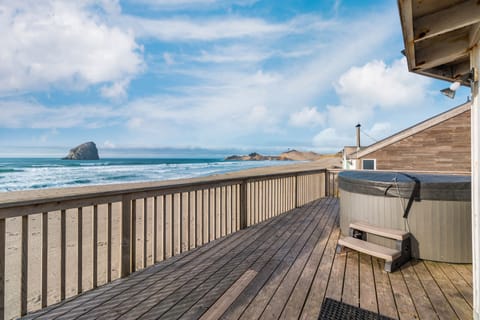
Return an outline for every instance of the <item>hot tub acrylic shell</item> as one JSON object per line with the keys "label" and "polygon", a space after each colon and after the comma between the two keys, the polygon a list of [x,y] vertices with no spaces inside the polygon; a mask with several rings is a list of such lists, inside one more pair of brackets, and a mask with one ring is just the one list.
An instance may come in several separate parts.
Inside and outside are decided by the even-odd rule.
{"label": "hot tub acrylic shell", "polygon": [[[348,227],[351,222],[360,221],[382,227],[409,230],[412,236],[412,257],[436,261],[455,263],[471,263],[471,214],[470,191],[470,176],[434,175],[405,173],[354,171],[346,171],[339,174],[340,202],[340,226],[343,235],[348,235]],[[371,235],[369,241],[394,248],[394,241]],[[415,200],[412,201],[407,220],[402,219],[413,191]]]}

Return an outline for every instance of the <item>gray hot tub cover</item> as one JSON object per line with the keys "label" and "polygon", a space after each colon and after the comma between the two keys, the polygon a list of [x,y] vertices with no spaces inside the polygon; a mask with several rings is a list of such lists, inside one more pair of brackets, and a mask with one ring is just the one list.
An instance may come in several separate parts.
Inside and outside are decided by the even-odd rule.
{"label": "gray hot tub cover", "polygon": [[392,172],[369,171],[344,171],[339,174],[339,188],[349,192],[374,195],[379,196],[411,198],[413,193],[415,200],[439,200],[462,201],[470,201],[471,197],[471,177],[467,176],[434,174],[427,174]]}

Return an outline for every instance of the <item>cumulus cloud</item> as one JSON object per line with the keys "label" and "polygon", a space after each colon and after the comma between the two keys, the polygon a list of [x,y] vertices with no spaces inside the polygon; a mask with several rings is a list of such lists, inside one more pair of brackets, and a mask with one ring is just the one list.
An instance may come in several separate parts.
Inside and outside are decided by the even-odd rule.
{"label": "cumulus cloud", "polygon": [[[401,109],[411,109],[421,106],[426,103],[428,96],[428,87],[430,80],[424,77],[419,77],[408,72],[405,59],[402,58],[389,65],[382,61],[375,60],[371,61],[360,67],[352,67],[342,74],[337,82],[334,83],[334,87],[341,104],[334,106],[326,106],[326,112],[329,125],[341,129],[351,128],[358,123],[370,122],[375,116],[375,114],[381,111],[397,111]],[[375,130],[379,131],[379,126]]]}
{"label": "cumulus cloud", "polygon": [[386,117],[399,109],[411,109],[424,105],[428,99],[428,86],[431,80],[408,73],[405,58],[393,61],[390,65],[382,61],[374,60],[367,63],[360,67],[356,66],[350,68],[340,76],[334,84],[334,89],[342,104],[326,106],[326,122],[329,127],[315,136],[313,140],[316,145],[335,140],[333,134],[339,134],[338,142],[349,142],[345,137],[354,134],[354,126],[359,123],[371,127],[363,132],[376,140],[368,139],[371,143],[392,132],[392,127],[389,121],[379,121],[375,119]]}
{"label": "cumulus cloud", "polygon": [[[2,32],[2,46],[0,50],[0,93],[25,92],[57,87],[71,89],[82,88],[89,85],[112,83],[114,88],[106,91],[107,95],[118,93],[122,95],[126,92],[119,89],[118,84],[126,79],[134,76],[142,70],[143,62],[141,54],[142,48],[136,42],[132,33],[110,25],[106,22],[105,14],[117,11],[116,1],[46,1],[20,0],[0,3],[0,28]],[[96,10],[99,6],[103,10]]]}
{"label": "cumulus cloud", "polygon": [[427,77],[422,77],[409,73],[405,57],[393,62],[391,66],[382,61],[374,60],[360,67],[353,67],[343,74],[335,85],[335,90],[340,97],[343,104],[350,106],[367,107],[378,107],[387,109],[397,107],[407,108],[416,105],[426,97],[426,88],[430,81]]}
{"label": "cumulus cloud", "polygon": [[[24,9],[46,23],[46,30],[29,31],[37,42],[48,48],[58,48],[53,56],[63,58],[46,60],[48,49],[19,48],[29,56],[24,60],[9,57],[0,67],[0,83],[13,79],[22,84],[23,91],[50,86],[72,88],[94,84],[102,96],[111,99],[125,99],[113,106],[97,105],[77,105],[49,107],[31,102],[20,102],[18,112],[1,113],[0,127],[63,128],[86,128],[92,123],[96,126],[107,126],[117,123],[127,133],[121,143],[155,145],[191,145],[211,147],[240,146],[311,146],[336,148],[344,144],[352,144],[355,129],[346,127],[345,123],[351,120],[353,125],[369,117],[374,107],[358,109],[356,104],[349,104],[360,93],[347,70],[354,64],[361,65],[380,49],[398,28],[397,23],[387,17],[398,16],[395,7],[357,20],[324,21],[319,15],[297,16],[289,20],[270,21],[259,18],[214,14],[188,16],[189,12],[179,15],[162,14],[146,17],[123,15],[115,0],[87,0],[80,2],[64,2],[57,6],[72,17],[60,26],[44,12],[54,12],[56,2],[45,0],[46,6]],[[209,2],[221,5],[217,0],[191,0],[167,1],[143,0],[162,10],[170,5],[201,6]],[[129,81],[142,71],[142,66],[151,68],[135,87],[141,87],[142,81],[156,81],[155,86],[145,86],[156,91],[149,93],[143,87],[134,94],[128,92]],[[27,71],[13,74],[10,78],[4,68],[13,62],[21,70],[27,69],[28,61],[34,61],[39,54],[39,63],[46,72],[29,71],[33,77],[26,77]],[[328,101],[332,88],[332,75],[343,74],[334,85],[340,101]],[[147,41],[146,49],[156,47],[146,54],[150,65],[143,65],[142,48],[136,41]],[[0,10],[0,24],[10,14]],[[75,41],[65,35],[70,28],[74,31]],[[22,21],[32,22],[24,17],[25,13],[21,10],[18,14]],[[93,58],[101,53],[106,54],[105,61]],[[326,107],[318,105],[325,102],[338,105]],[[104,9],[91,10],[92,3]],[[6,48],[15,48],[20,44],[7,44]],[[0,102],[0,107],[13,105]],[[25,33],[17,33],[17,37],[25,37]],[[117,44],[110,41],[115,34]],[[100,140],[112,139],[110,134]],[[85,52],[91,52],[93,56],[88,58]],[[391,66],[385,65],[383,70],[390,70]],[[33,40],[26,36],[26,44]],[[6,40],[13,41],[9,35]]]}
{"label": "cumulus cloud", "polygon": [[325,124],[325,115],[319,112],[316,107],[306,107],[301,110],[290,115],[289,121],[290,125],[298,127],[311,126],[317,126]]}

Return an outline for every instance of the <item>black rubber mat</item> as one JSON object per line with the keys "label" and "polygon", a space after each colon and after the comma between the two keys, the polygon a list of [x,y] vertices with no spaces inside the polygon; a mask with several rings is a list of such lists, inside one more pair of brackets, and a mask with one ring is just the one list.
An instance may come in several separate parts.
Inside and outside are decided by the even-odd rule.
{"label": "black rubber mat", "polygon": [[338,319],[345,320],[343,319],[354,320],[394,320],[390,318],[380,315],[376,313],[353,306],[344,303],[328,298],[326,298],[322,306],[321,312],[319,318],[321,320],[334,320]]}

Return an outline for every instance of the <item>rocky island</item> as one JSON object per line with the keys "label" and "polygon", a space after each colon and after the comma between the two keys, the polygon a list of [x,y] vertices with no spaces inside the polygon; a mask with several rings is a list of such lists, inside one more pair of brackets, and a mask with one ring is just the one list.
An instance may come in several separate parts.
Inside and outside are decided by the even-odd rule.
{"label": "rocky island", "polygon": [[99,157],[97,148],[94,142],[86,142],[76,147],[71,149],[66,157],[62,158],[64,160],[99,160]]}

